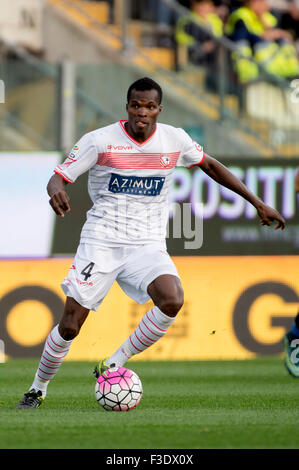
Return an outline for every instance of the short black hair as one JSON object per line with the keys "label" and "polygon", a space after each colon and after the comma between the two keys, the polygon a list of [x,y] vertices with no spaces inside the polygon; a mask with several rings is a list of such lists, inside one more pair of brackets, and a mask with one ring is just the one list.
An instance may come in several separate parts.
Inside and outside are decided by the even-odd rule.
{"label": "short black hair", "polygon": [[146,77],[139,79],[130,85],[130,86],[127,93],[127,102],[129,102],[132,90],[141,91],[146,91],[151,90],[153,89],[157,91],[159,99],[159,105],[161,104],[162,100],[162,90],[159,84],[150,78]]}

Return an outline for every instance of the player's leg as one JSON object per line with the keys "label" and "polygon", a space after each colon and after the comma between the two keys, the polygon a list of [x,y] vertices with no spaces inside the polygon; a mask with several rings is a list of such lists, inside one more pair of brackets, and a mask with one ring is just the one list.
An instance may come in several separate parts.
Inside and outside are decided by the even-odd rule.
{"label": "player's leg", "polygon": [[286,334],[284,338],[285,358],[285,365],[289,373],[295,378],[299,378],[299,348],[298,350],[299,344],[299,312],[294,320],[291,330]]}
{"label": "player's leg", "polygon": [[45,396],[48,384],[54,378],[69,350],[73,340],[79,333],[80,330],[89,313],[89,309],[82,306],[73,298],[67,297],[64,311],[61,319],[58,325],[56,325],[48,335],[40,362],[31,388],[42,391],[44,396]]}
{"label": "player's leg", "polygon": [[142,352],[154,344],[165,335],[169,327],[171,326],[183,304],[184,299],[182,286],[180,280],[177,276],[169,274],[159,276],[149,284],[147,291],[155,305],[144,315],[137,327],[133,332],[118,349],[115,353],[100,363],[98,370],[95,370],[96,377],[102,371],[112,366],[122,366],[133,356]]}
{"label": "player's leg", "polygon": [[183,305],[184,299],[184,295],[180,279],[176,276],[168,274],[158,276],[154,281],[153,281],[148,285],[147,291],[156,306],[162,311],[164,315],[171,318],[175,317]]}
{"label": "player's leg", "polygon": [[126,352],[128,359],[134,355],[142,352],[162,338],[174,321],[183,304],[184,299],[182,286],[179,278],[173,275],[167,274],[158,277],[148,285],[148,293],[155,305],[143,317],[137,327],[125,342],[123,347]]}
{"label": "player's leg", "polygon": [[81,328],[89,313],[89,309],[82,306],[73,298],[67,297],[63,314],[59,324],[54,327],[47,337],[41,359],[36,372],[33,383],[28,392],[26,393],[17,406],[17,408],[35,408],[39,407],[46,394],[49,382],[54,378],[60,367],[71,346],[73,339],[78,335]]}

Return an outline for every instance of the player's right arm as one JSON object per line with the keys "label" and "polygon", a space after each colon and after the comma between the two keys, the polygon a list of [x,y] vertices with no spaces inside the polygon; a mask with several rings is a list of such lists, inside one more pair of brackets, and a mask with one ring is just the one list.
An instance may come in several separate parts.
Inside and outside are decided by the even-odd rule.
{"label": "player's right arm", "polygon": [[55,174],[51,177],[47,186],[47,190],[50,197],[50,205],[58,216],[62,217],[70,211],[69,197],[66,191],[66,185],[69,183],[74,183],[79,176],[88,170],[97,163],[98,155],[97,149],[93,138],[90,133],[83,136],[73,148],[64,162],[57,166],[54,170]]}
{"label": "player's right arm", "polygon": [[49,202],[55,213],[60,217],[64,217],[64,213],[70,212],[69,198],[70,199],[65,189],[65,188],[68,183],[60,175],[55,173],[50,179],[47,186],[47,191],[50,197]]}

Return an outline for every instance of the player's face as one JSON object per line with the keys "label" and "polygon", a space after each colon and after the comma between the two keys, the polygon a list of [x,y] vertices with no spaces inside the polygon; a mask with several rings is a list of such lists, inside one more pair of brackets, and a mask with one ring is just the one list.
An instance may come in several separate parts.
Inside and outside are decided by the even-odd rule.
{"label": "player's face", "polygon": [[154,132],[158,116],[162,112],[162,107],[159,103],[159,97],[158,93],[155,89],[143,91],[137,91],[133,89],[131,92],[129,102],[126,106],[126,108],[128,115],[127,131],[138,140],[145,140]]}

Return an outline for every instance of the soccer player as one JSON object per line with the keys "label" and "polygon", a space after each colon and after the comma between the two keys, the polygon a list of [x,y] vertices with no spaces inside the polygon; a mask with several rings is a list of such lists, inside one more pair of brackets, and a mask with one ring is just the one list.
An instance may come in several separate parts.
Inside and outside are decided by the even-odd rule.
{"label": "soccer player", "polygon": [[[291,329],[284,337],[285,360],[284,362],[287,369],[290,374],[291,375],[296,378],[299,378],[299,348],[298,350],[299,342],[299,311],[295,318]],[[297,171],[295,179],[295,190],[298,195],[299,193],[299,171]]]}
{"label": "soccer player", "polygon": [[89,170],[88,190],[94,205],[87,214],[87,219],[82,229],[80,243],[72,265],[67,276],[62,283],[62,288],[67,297],[61,320],[48,335],[39,365],[31,387],[18,404],[17,408],[38,408],[46,395],[48,384],[55,376],[74,339],[78,334],[90,310],[97,310],[115,280],[125,293],[140,304],[152,299],[154,306],[144,316],[135,330],[111,356],[103,360],[95,369],[96,377],[110,366],[122,366],[133,356],[143,351],[162,338],[175,319],[183,304],[183,291],[177,270],[166,250],[165,236],[168,217],[168,198],[171,179],[175,166],[193,167],[198,166],[213,179],[242,196],[256,208],[262,225],[270,225],[276,220],[276,229],[284,229],[285,221],[280,214],[257,197],[221,163],[204,153],[202,147],[191,139],[185,131],[165,124],[156,123],[161,112],[162,91],[159,85],[150,78],[143,78],[130,85],[127,95],[127,119],[93,131],[83,136],[75,146],[65,161],[57,167],[47,186],[51,206],[58,216],[63,217],[70,211],[70,203],[66,188],[68,183],[74,183],[79,176]]}

